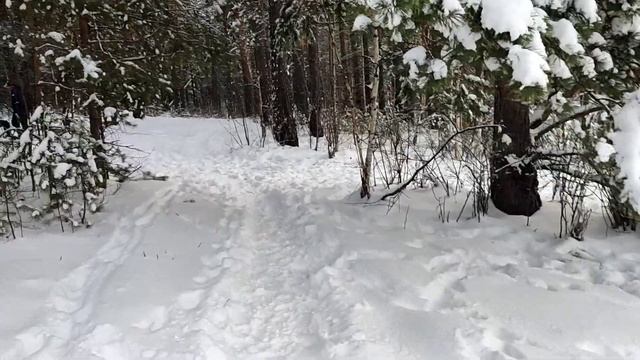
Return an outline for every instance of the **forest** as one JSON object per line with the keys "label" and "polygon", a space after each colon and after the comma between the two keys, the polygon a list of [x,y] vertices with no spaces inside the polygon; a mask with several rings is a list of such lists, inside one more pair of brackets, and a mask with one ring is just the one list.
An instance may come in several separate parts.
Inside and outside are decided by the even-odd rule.
{"label": "forest", "polygon": [[[204,114],[260,121],[263,141],[268,129],[282,146],[299,146],[301,136],[326,137],[326,151],[331,158],[340,148],[339,134],[350,133],[357,148],[362,197],[371,197],[372,172],[379,170],[387,189],[427,173],[414,173],[415,161],[424,162],[424,152],[416,149],[419,137],[434,130],[441,139],[455,134],[446,150],[456,156],[473,178],[475,206],[483,212],[490,198],[498,209],[510,215],[532,215],[542,206],[538,192],[538,170],[549,171],[557,185],[557,195],[566,205],[568,233],[588,222],[588,211],[580,204],[587,192],[598,192],[612,228],[635,229],[638,180],[634,168],[636,149],[626,148],[636,126],[616,109],[629,102],[628,112],[637,107],[637,96],[631,95],[637,86],[638,64],[635,54],[638,38],[637,6],[627,1],[496,1],[481,7],[477,1],[292,1],[130,1],[104,3],[97,1],[34,1],[0,7],[3,31],[2,68],[8,83],[17,85],[26,110],[20,115],[30,131],[26,136],[41,135],[24,146],[19,142],[4,148],[3,198],[10,200],[26,172],[14,170],[33,166],[28,172],[57,193],[48,204],[49,212],[60,207],[66,191],[81,191],[93,197],[110,171],[126,178],[127,170],[110,165],[119,154],[115,147],[99,149],[109,128],[148,113]],[[36,120],[63,124],[62,133],[76,133],[75,122],[89,118],[89,131],[80,138],[88,144],[61,144],[63,148],[97,157],[101,170],[79,169],[72,171],[83,179],[69,188],[62,178],[45,178],[53,159],[35,159],[32,149],[46,142],[46,130]],[[5,92],[5,113],[12,112]],[[26,156],[35,164],[24,164]]]}
{"label": "forest", "polygon": [[[624,292],[629,313],[611,309],[611,319],[623,318],[640,307],[640,251],[636,231],[640,213],[640,0],[6,0],[0,6],[0,210],[0,235],[8,244],[50,237],[112,237],[113,243],[96,245],[97,257],[83,258],[76,252],[70,270],[93,269],[77,287],[87,290],[75,298],[92,302],[105,292],[114,271],[125,271],[118,261],[138,254],[161,261],[164,249],[152,253],[140,245],[154,236],[138,232],[177,221],[162,218],[166,212],[187,213],[185,235],[208,240],[196,231],[222,208],[227,209],[215,234],[226,239],[267,238],[274,244],[215,245],[205,264],[226,253],[220,262],[243,263],[244,252],[282,253],[282,258],[259,258],[267,265],[245,285],[269,292],[312,287],[313,300],[285,303],[305,318],[319,306],[334,320],[316,320],[308,349],[272,328],[284,322],[299,336],[307,328],[281,314],[276,295],[260,307],[254,302],[224,317],[256,319],[265,314],[286,317],[264,322],[254,344],[240,331],[221,339],[215,337],[217,313],[208,313],[234,301],[232,294],[218,300],[206,286],[215,276],[203,276],[194,301],[189,291],[179,296],[176,304],[153,314],[144,329],[166,329],[167,317],[185,326],[214,318],[202,328],[185,332],[201,350],[142,350],[128,343],[106,339],[118,331],[76,317],[81,310],[60,312],[75,326],[70,333],[56,334],[61,323],[52,320],[30,332],[0,340],[0,359],[46,358],[113,359],[159,358],[182,359],[288,358],[292,359],[527,358],[634,358],[640,355],[638,338],[613,346],[603,339],[546,338],[545,323],[521,329],[501,318],[503,329],[468,309],[485,298],[466,294],[466,279],[502,272],[535,290],[592,291],[600,285]],[[424,331],[371,321],[396,332],[376,338],[369,329],[355,331],[357,314],[339,305],[354,300],[354,304],[403,317],[399,311],[426,311],[426,316],[465,309],[461,316],[474,326],[442,337],[457,344],[454,352],[413,339],[381,346],[383,336]],[[366,291],[398,294],[416,284],[389,286],[396,276],[404,282],[414,265],[438,278],[418,290],[417,300],[370,297]],[[475,230],[481,238],[507,238],[515,243],[486,250],[482,244],[457,243]],[[443,246],[450,254],[413,253],[385,247],[383,233],[415,250]],[[366,273],[392,267],[391,258],[404,270],[390,270],[372,281]],[[589,323],[581,326],[616,334],[613,326]],[[344,228],[354,233],[338,235],[340,246],[324,238]],[[585,311],[612,305],[578,300]],[[52,293],[49,303],[58,304],[68,283]],[[104,221],[122,212],[114,231]],[[532,293],[529,307],[547,301]],[[474,286],[502,289],[489,280]],[[163,246],[181,248],[158,234]],[[309,260],[307,277],[296,273]],[[353,320],[349,325],[336,323],[341,315]],[[540,268],[550,273],[537,279],[532,277]],[[580,326],[573,324],[565,333],[578,334]],[[257,300],[261,295],[250,291],[242,296]],[[443,235],[430,244],[419,238]],[[222,266],[214,272],[245,269]],[[279,281],[278,268],[291,276]],[[365,282],[352,289],[351,278]],[[0,260],[9,265],[13,251]],[[235,293],[227,283],[221,293]],[[559,286],[550,278],[564,276]],[[200,213],[184,206],[202,206]],[[361,340],[365,332],[375,340]]]}

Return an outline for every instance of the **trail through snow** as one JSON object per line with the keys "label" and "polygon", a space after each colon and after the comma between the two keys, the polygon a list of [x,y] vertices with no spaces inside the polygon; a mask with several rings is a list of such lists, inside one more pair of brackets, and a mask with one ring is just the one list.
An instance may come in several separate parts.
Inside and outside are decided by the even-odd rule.
{"label": "trail through snow", "polygon": [[359,175],[348,149],[330,161],[324,153],[303,149],[284,149],[268,144],[266,149],[233,146],[229,133],[233,127],[226,120],[149,118],[122,139],[147,152],[144,169],[169,176],[168,182],[139,181],[125,184],[106,206],[108,210],[94,227],[68,236],[49,232],[29,234],[25,239],[0,244],[0,359],[213,359],[546,359],[553,358],[618,359],[640,358],[640,244],[634,235],[619,235],[605,240],[599,230],[584,244],[553,238],[553,210],[532,219],[532,225],[497,215],[457,224],[439,224],[431,195],[417,192],[389,212],[385,206],[363,206],[350,197]]}

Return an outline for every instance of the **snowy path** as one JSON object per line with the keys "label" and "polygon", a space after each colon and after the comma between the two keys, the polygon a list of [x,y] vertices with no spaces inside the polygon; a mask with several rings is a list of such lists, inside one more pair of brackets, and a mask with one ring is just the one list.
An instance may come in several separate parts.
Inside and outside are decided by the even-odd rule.
{"label": "snowy path", "polygon": [[0,317],[0,359],[195,359],[543,359],[556,358],[617,359],[640,358],[640,242],[632,235],[605,240],[593,238],[583,245],[553,239],[553,211],[532,220],[532,227],[498,216],[455,224],[439,224],[431,196],[421,193],[387,213],[387,207],[354,205],[349,197],[359,177],[347,150],[334,160],[326,160],[325,154],[304,149],[256,148],[231,149],[225,120],[153,118],[130,132],[123,140],[150,152],[144,167],[154,172],[170,175],[168,182],[137,182],[126,184],[107,206],[111,209],[94,228],[68,236],[46,234],[0,245],[0,286],[17,290],[0,293]]}
{"label": "snowy path", "polygon": [[175,193],[175,188],[170,188],[153,195],[151,199],[134,209],[130,217],[121,217],[116,224],[114,234],[99,251],[85,263],[73,270],[63,279],[53,286],[50,297],[47,302],[48,314],[46,320],[41,324],[31,328],[17,337],[20,341],[19,347],[11,350],[4,356],[9,357],[21,357],[39,353],[46,354],[45,358],[62,358],[72,350],[76,338],[89,331],[91,327],[91,320],[94,315],[94,308],[107,280],[133,253],[139,246],[145,228],[151,225],[157,213],[161,211]]}

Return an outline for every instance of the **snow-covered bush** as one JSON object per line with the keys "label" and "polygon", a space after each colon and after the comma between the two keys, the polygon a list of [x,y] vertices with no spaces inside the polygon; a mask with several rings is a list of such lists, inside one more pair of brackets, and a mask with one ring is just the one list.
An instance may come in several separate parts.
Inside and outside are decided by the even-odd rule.
{"label": "snow-covered bush", "polygon": [[0,233],[15,232],[14,223],[20,223],[24,215],[48,222],[54,219],[59,220],[63,230],[66,222],[73,228],[91,224],[88,215],[99,210],[104,200],[107,179],[111,177],[118,180],[128,175],[129,169],[122,152],[116,145],[97,140],[91,136],[88,120],[82,117],[71,118],[39,108],[29,127],[23,131],[15,129],[4,133],[1,139],[2,162],[0,160],[0,194],[5,208],[0,211],[3,215],[0,221]]}
{"label": "snow-covered bush", "polygon": [[[3,59],[0,69],[25,100],[23,123],[31,122],[26,129],[9,131],[0,136],[0,197],[4,199],[3,232],[11,231],[11,222],[28,210],[30,216],[47,220],[55,218],[75,226],[88,223],[87,214],[100,208],[109,176],[123,177],[128,174],[119,147],[107,143],[106,128],[124,122],[133,115],[141,117],[150,103],[157,102],[172,91],[167,77],[173,65],[164,58],[178,51],[173,46],[179,43],[169,25],[177,26],[177,20],[172,18],[174,7],[166,2],[135,1],[85,2],[40,0],[17,3],[9,1],[2,4],[0,53]],[[22,201],[30,186],[32,193],[40,195],[40,201]],[[153,3],[158,11],[145,17]],[[148,26],[160,22],[163,26]]]}
{"label": "snow-covered bush", "polygon": [[616,130],[610,137],[611,137],[615,151],[615,157],[620,169],[620,176],[624,181],[624,196],[627,197],[636,210],[640,211],[640,144],[638,141],[640,138],[640,91],[628,95],[626,105],[614,114]]}
{"label": "snow-covered bush", "polygon": [[[496,131],[486,147],[492,160],[492,198],[499,209],[514,215],[536,212],[536,201],[526,210],[514,210],[524,195],[539,198],[536,170],[550,172],[555,180],[560,201],[568,206],[567,234],[574,233],[579,238],[588,219],[583,199],[590,196],[601,196],[613,226],[625,229],[635,228],[636,208],[633,189],[638,176],[636,149],[629,149],[630,139],[637,135],[638,120],[622,121],[622,114],[630,112],[633,105],[627,100],[627,106],[617,111],[624,102],[623,94],[637,90],[637,53],[640,42],[640,3],[621,1],[592,1],[484,0],[480,1],[446,0],[409,1],[357,1],[361,15],[353,24],[354,31],[366,31],[376,27],[385,29],[388,62],[402,66],[393,72],[403,78],[402,94],[409,104],[421,104],[418,111],[431,116],[440,115],[441,123],[437,128],[445,132],[479,124],[494,124],[502,126],[502,131]],[[627,144],[613,156],[616,139]],[[528,188],[526,193],[511,195],[507,191],[519,192],[518,187]],[[524,180],[518,173],[526,173],[529,178]],[[512,178],[499,173],[516,173]]]}

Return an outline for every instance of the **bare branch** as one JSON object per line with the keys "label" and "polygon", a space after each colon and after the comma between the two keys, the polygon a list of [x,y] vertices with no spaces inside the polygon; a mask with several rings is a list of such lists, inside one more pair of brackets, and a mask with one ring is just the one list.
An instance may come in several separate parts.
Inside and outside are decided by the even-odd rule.
{"label": "bare branch", "polygon": [[460,130],[453,134],[448,138],[445,141],[432,156],[423,163],[413,174],[409,179],[397,188],[381,197],[380,201],[383,201],[391,197],[397,196],[405,190],[410,184],[414,182],[416,178],[432,161],[436,159],[441,152],[448,146],[448,144],[458,136],[467,132],[485,129],[490,128],[500,128],[500,125],[494,124],[487,124],[485,125],[481,125],[470,127]]}

